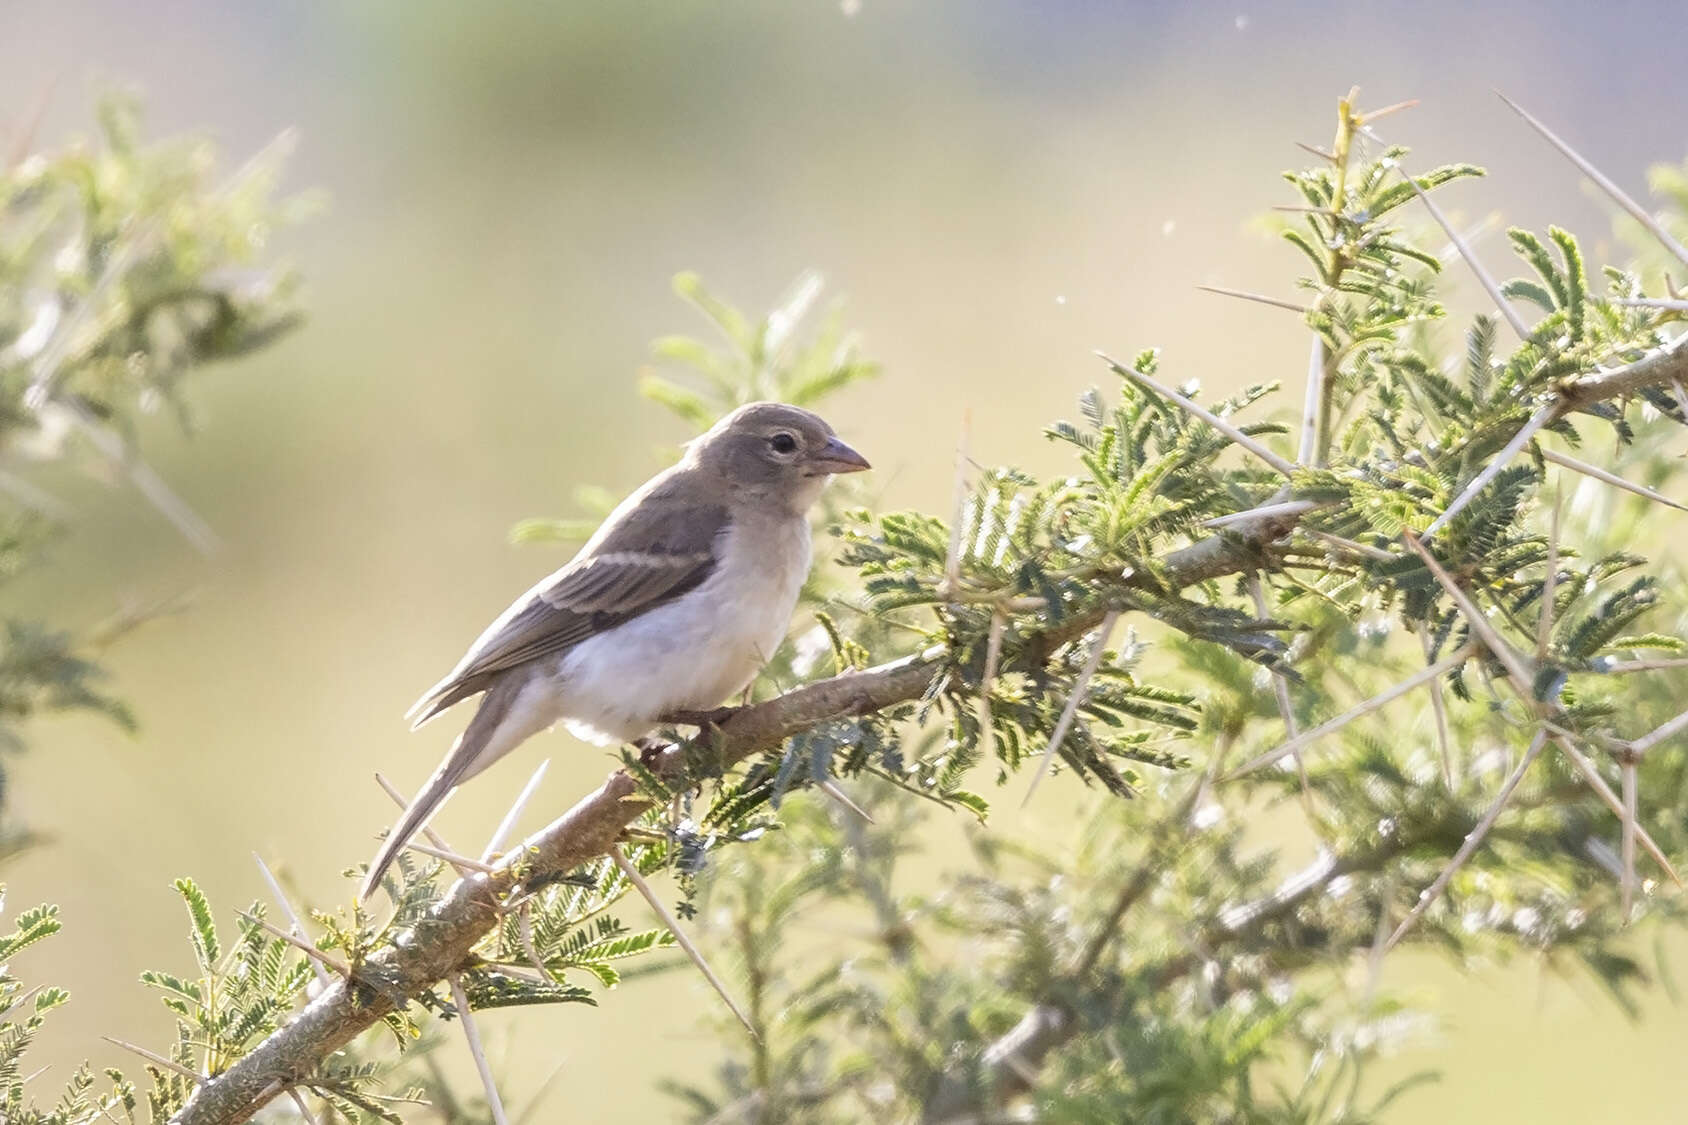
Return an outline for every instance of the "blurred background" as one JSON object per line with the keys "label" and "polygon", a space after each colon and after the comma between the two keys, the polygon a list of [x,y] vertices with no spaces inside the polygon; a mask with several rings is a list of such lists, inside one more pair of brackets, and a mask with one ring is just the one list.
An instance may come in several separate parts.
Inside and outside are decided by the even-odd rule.
{"label": "blurred background", "polygon": [[[1292,201],[1277,172],[1306,158],[1291,142],[1327,143],[1336,98],[1358,82],[1365,107],[1422,98],[1378,131],[1413,148],[1415,166],[1469,159],[1492,173],[1440,196],[1470,226],[1499,211],[1510,223],[1571,226],[1596,261],[1621,260],[1606,207],[1490,91],[1516,97],[1637,195],[1648,165],[1688,153],[1688,123],[1664,97],[1681,89],[1680,8],[1669,2],[1187,4],[833,0],[724,4],[219,3],[213,0],[10,0],[0,7],[0,117],[18,129],[45,95],[40,144],[87,132],[98,93],[132,86],[146,98],[151,135],[204,130],[234,165],[288,126],[301,133],[287,184],[326,190],[331,208],[279,246],[310,281],[309,324],[273,351],[195,380],[196,434],[161,416],[143,431],[142,451],[228,544],[207,561],[134,498],[82,477],[54,483],[86,516],[13,591],[25,611],[89,626],[123,608],[189,594],[189,606],[111,647],[112,687],[140,717],[135,737],[90,716],[39,723],[13,768],[15,809],[50,841],[7,867],[13,905],[60,900],[68,934],[32,956],[31,976],[69,984],[77,999],[50,1027],[36,1062],[120,1061],[98,1034],[159,1041],[171,1024],[136,974],[188,960],[172,877],[191,873],[225,909],[264,896],[249,850],[285,869],[304,899],[328,907],[351,897],[340,870],[365,858],[394,811],[369,778],[379,768],[409,791],[431,770],[461,720],[409,735],[399,715],[513,596],[568,556],[568,548],[507,545],[510,525],[529,515],[571,515],[576,484],[627,491],[663,462],[679,424],[637,397],[633,383],[655,335],[704,330],[668,284],[684,268],[751,312],[766,308],[804,268],[820,269],[884,375],[833,409],[835,426],[874,460],[884,505],[943,509],[950,491],[950,442],[967,410],[980,460],[1053,468],[1037,429],[1105,375],[1089,352],[1162,346],[1164,373],[1216,387],[1303,376],[1306,333],[1292,314],[1197,292],[1198,282],[1291,296],[1299,258],[1261,222],[1271,204]],[[1679,1122],[1688,1084],[1680,1059],[1688,1017],[1662,1001],[1633,1023],[1590,987],[1521,962],[1463,973],[1414,954],[1389,970],[1446,1018],[1398,1060],[1401,1074],[1433,1066],[1445,1080],[1400,1102],[1395,1119]],[[546,1120],[664,1120],[671,1110],[653,1080],[700,1075],[714,1061],[713,998],[688,975],[629,982],[609,1005],[483,1016],[516,1104],[564,1065]],[[448,840],[483,840],[535,763],[556,757],[529,828],[598,782],[614,761],[558,732],[534,741],[452,803],[438,823]],[[1000,808],[1004,827],[1043,824],[1053,840],[1094,794],[1060,784],[1027,815]]]}

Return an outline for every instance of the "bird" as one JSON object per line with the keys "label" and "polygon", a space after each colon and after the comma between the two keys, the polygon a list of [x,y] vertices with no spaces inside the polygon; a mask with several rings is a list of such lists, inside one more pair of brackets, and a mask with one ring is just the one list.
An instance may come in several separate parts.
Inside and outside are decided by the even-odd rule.
{"label": "bird", "polygon": [[395,858],[453,791],[531,737],[561,722],[576,736],[601,746],[635,741],[676,716],[706,713],[745,690],[785,637],[812,558],[808,513],[833,475],[865,471],[872,466],[819,416],[795,405],[755,402],[738,407],[685,447],[682,458],[629,495],[569,562],[531,587],[487,627],[449,674],[428,690],[406,714],[416,729],[465,699],[480,695],[480,704],[446,756],[402,814],[369,867],[360,896],[368,900]]}

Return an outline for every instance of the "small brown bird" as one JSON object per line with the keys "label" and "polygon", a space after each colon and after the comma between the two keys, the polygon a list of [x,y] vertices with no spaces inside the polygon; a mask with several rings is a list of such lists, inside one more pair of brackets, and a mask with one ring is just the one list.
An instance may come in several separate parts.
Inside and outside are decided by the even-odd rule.
{"label": "small brown bird", "polygon": [[561,721],[577,736],[603,745],[635,740],[674,714],[712,710],[745,688],[783,640],[811,559],[807,512],[831,475],[861,471],[871,466],[823,420],[807,410],[778,403],[752,403],[735,410],[688,446],[682,459],[629,496],[569,563],[531,588],[486,629],[450,674],[428,691],[407,714],[419,727],[452,705],[477,694],[483,697],[471,721],[394,827],[370,867],[362,893],[368,899],[391,862],[457,785],[481,772],[531,736]]}

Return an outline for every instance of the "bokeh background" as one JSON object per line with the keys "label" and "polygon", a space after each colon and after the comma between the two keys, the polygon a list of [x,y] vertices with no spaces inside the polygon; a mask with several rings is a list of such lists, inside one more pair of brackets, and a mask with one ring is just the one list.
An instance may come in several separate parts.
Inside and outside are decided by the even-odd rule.
{"label": "bokeh background", "polygon": [[[1492,171],[1441,196],[1470,225],[1497,211],[1512,223],[1572,226],[1598,261],[1619,257],[1606,207],[1489,92],[1515,96],[1637,193],[1648,165],[1685,154],[1679,3],[1157,3],[814,0],[605,4],[7,0],[0,7],[0,117],[16,127],[46,90],[43,142],[85,131],[101,89],[137,87],[155,132],[208,131],[233,164],[288,126],[302,137],[288,183],[327,191],[331,209],[279,243],[311,281],[310,324],[272,352],[197,380],[195,435],[160,417],[144,432],[144,453],[228,543],[204,560],[132,496],[87,479],[54,482],[87,515],[13,594],[53,619],[91,625],[120,607],[191,594],[189,606],[113,646],[106,660],[143,725],[133,738],[91,717],[40,723],[13,768],[18,812],[52,840],[6,868],[14,904],[60,900],[69,934],[31,955],[30,976],[70,984],[77,1001],[53,1022],[36,1061],[128,1063],[96,1036],[162,1040],[168,1016],[135,982],[141,968],[185,965],[184,920],[168,880],[189,872],[227,909],[263,895],[249,851],[283,865],[307,899],[327,906],[350,897],[340,870],[366,857],[393,811],[369,779],[378,768],[413,789],[443,753],[455,720],[410,736],[399,714],[511,597],[566,556],[564,548],[507,546],[510,525],[532,514],[569,515],[577,483],[627,490],[656,467],[680,431],[632,387],[652,336],[703,328],[670,292],[669,277],[686,268],[752,311],[766,307],[806,267],[823,271],[884,377],[839,403],[832,421],[875,461],[885,504],[944,507],[953,436],[966,409],[980,459],[1053,467],[1037,428],[1104,375],[1089,351],[1164,347],[1163,371],[1218,387],[1302,375],[1306,338],[1294,315],[1196,292],[1201,282],[1289,295],[1298,257],[1263,231],[1266,208],[1291,199],[1276,174],[1329,136],[1335,98],[1357,82],[1368,106],[1417,97],[1423,105],[1378,126],[1420,163],[1469,158]],[[1394,1120],[1678,1123],[1688,1102],[1688,1016],[1661,998],[1632,1024],[1591,985],[1524,962],[1459,971],[1423,956],[1391,964],[1389,985],[1414,991],[1445,1018],[1390,1066],[1442,1069],[1446,1080],[1399,1103]],[[484,1017],[516,1104],[559,1062],[564,1076],[538,1120],[665,1120],[657,1076],[699,1076],[715,1059],[712,999],[686,975],[630,982],[605,1006]],[[598,782],[612,761],[558,733],[535,741],[453,802],[439,823],[447,838],[482,840],[536,762],[556,758],[531,824]],[[1023,821],[1002,801],[1001,828],[1060,834],[1093,795],[1059,784]]]}

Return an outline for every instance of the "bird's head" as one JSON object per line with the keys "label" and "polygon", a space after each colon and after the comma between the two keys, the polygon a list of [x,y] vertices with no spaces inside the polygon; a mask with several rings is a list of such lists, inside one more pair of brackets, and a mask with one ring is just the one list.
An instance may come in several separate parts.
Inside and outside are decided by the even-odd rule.
{"label": "bird's head", "polygon": [[740,406],[693,443],[689,452],[700,466],[719,475],[735,494],[803,510],[815,500],[830,475],[862,471],[871,467],[866,459],[838,438],[829,423],[810,411],[781,403],[761,402]]}

